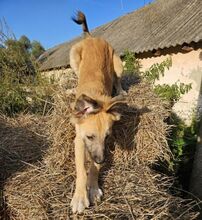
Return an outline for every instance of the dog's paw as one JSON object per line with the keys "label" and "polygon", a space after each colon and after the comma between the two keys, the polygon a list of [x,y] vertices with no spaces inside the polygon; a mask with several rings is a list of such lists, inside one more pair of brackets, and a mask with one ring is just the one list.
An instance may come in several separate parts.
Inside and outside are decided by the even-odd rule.
{"label": "dog's paw", "polygon": [[101,189],[97,187],[90,187],[89,190],[89,196],[91,204],[94,204],[96,200],[97,201],[100,202],[103,195],[103,193]]}
{"label": "dog's paw", "polygon": [[119,95],[126,96],[127,96],[127,92],[125,90],[121,90],[119,93]]}
{"label": "dog's paw", "polygon": [[73,197],[70,205],[71,205],[73,213],[77,213],[75,212],[81,213],[83,212],[85,208],[89,207],[90,204],[89,201],[87,194],[87,192],[85,191],[81,193],[78,193],[76,191]]}

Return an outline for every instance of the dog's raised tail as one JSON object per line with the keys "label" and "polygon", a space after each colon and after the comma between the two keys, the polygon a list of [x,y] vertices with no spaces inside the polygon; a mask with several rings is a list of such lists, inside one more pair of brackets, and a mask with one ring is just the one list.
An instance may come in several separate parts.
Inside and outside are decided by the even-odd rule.
{"label": "dog's raised tail", "polygon": [[80,25],[82,25],[83,32],[85,37],[91,36],[90,35],[87,23],[86,18],[83,12],[79,11],[78,11],[76,16],[72,16],[72,20],[76,23]]}

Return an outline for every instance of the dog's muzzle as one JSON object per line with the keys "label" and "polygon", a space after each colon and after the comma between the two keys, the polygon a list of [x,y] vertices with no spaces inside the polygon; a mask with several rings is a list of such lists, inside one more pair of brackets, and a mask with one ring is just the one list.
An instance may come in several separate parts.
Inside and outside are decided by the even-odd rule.
{"label": "dog's muzzle", "polygon": [[105,156],[91,155],[92,158],[94,162],[98,163],[96,164],[100,164],[104,163],[105,158],[103,157]]}

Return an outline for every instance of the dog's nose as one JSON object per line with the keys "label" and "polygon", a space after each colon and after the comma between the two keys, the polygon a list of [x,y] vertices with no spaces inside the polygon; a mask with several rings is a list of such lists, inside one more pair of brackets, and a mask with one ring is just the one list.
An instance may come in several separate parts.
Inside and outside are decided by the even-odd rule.
{"label": "dog's nose", "polygon": [[95,155],[93,158],[93,159],[97,164],[101,164],[104,163],[104,157],[99,156]]}

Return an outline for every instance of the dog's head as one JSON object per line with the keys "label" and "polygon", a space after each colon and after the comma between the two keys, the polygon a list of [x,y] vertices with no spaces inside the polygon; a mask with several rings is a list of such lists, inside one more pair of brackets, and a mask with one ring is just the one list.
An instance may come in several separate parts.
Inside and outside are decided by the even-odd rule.
{"label": "dog's head", "polygon": [[117,106],[124,102],[123,97],[121,96],[117,96],[113,98],[106,98],[102,101],[93,99],[85,95],[81,95],[76,101],[73,108],[73,115],[72,120],[76,126],[76,131],[81,137],[92,159],[98,164],[104,162],[105,141],[106,137],[110,134],[112,130],[112,126],[114,122],[120,120],[120,115],[117,111]]}

